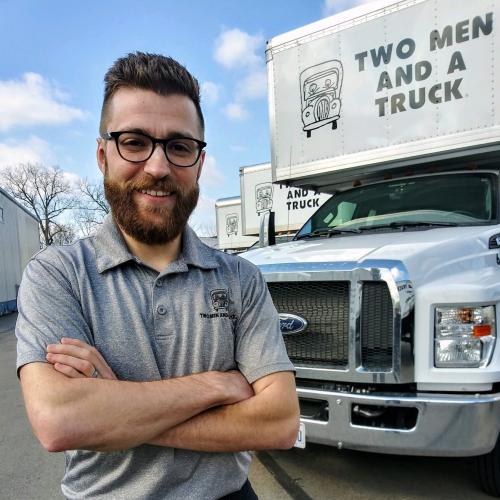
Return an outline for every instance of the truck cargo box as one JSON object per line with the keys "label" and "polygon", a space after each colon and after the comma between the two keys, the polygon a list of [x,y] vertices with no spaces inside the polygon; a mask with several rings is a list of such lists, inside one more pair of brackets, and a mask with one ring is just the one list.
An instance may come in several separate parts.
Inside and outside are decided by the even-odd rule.
{"label": "truck cargo box", "polygon": [[217,200],[215,205],[216,211],[216,222],[217,228],[218,248],[222,250],[229,250],[240,251],[248,248],[256,242],[258,238],[243,235],[242,231],[241,212],[241,201],[240,197],[231,197]]}
{"label": "truck cargo box", "polygon": [[270,210],[275,211],[275,230],[280,233],[294,232],[301,228],[305,221],[328,199],[329,195],[321,194],[302,188],[294,188],[272,183],[271,163],[264,163],[259,165],[240,167],[240,177],[242,208],[243,235],[259,235],[261,213]]}
{"label": "truck cargo box", "polygon": [[500,16],[500,2],[488,0],[465,1],[449,0],[384,0],[370,3],[273,38],[268,43],[267,52],[272,153],[273,180],[333,192],[335,186],[361,179],[408,165],[466,155],[487,154],[500,148],[500,99],[495,99],[500,79],[499,33],[492,28]]}

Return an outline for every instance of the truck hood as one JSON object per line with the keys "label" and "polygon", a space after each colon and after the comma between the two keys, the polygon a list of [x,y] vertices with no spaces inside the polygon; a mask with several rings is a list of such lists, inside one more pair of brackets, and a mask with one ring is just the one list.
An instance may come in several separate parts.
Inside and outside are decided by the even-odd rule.
{"label": "truck hood", "polygon": [[454,272],[483,268],[487,266],[497,266],[496,257],[499,251],[489,249],[489,241],[491,237],[500,233],[499,225],[468,227],[438,228],[419,230],[394,231],[381,233],[368,233],[300,240],[250,251],[240,255],[258,266],[300,263],[352,263],[359,267],[366,265],[373,266],[373,261],[399,261],[405,266],[414,284],[435,280]]}

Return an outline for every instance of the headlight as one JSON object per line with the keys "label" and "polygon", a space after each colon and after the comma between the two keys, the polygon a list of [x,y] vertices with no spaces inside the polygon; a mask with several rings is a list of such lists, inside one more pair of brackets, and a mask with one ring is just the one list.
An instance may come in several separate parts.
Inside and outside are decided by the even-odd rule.
{"label": "headlight", "polygon": [[486,366],[490,361],[496,339],[495,316],[495,306],[486,306],[482,307],[437,307],[435,311],[435,366],[439,368],[454,367],[476,368]]}

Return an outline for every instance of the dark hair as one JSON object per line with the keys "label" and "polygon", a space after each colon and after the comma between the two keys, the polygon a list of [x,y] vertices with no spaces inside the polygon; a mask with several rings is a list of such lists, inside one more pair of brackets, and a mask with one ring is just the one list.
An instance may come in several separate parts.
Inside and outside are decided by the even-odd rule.
{"label": "dark hair", "polygon": [[116,91],[122,87],[138,88],[153,91],[160,95],[177,94],[184,95],[190,98],[194,104],[199,118],[202,132],[204,131],[204,119],[200,104],[200,90],[198,81],[189,73],[187,69],[171,57],[155,54],[136,52],[116,60],[104,76],[105,89],[100,122],[100,134],[106,133],[105,124],[110,100]]}

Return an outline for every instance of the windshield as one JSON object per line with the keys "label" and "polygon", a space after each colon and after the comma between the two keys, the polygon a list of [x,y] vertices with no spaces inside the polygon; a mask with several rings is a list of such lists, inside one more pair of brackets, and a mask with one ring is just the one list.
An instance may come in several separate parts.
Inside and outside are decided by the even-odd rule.
{"label": "windshield", "polygon": [[455,174],[414,177],[403,180],[391,181],[360,187],[339,193],[328,200],[312,217],[297,234],[297,239],[309,235],[331,234],[345,232],[364,232],[371,229],[384,228],[398,228],[425,225],[445,226],[485,224],[495,219],[496,193],[494,187],[496,178],[493,174],[483,173]]}

